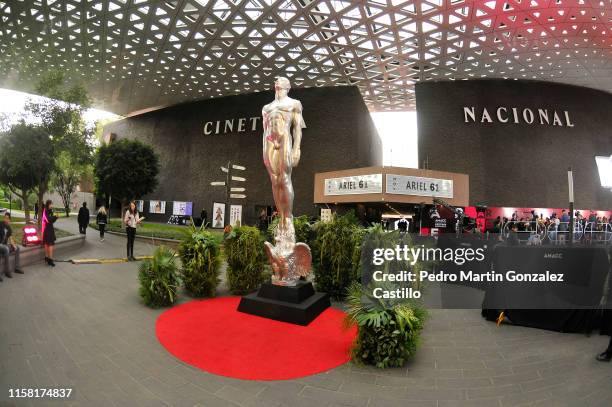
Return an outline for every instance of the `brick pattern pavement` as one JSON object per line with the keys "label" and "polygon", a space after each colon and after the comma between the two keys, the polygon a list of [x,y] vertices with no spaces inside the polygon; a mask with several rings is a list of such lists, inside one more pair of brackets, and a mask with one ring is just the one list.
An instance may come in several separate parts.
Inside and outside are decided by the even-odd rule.
{"label": "brick pattern pavement", "polygon": [[[496,329],[495,324],[484,321],[476,310],[431,310],[418,354],[402,369],[381,370],[347,364],[326,373],[295,380],[272,382],[244,381],[212,375],[184,364],[173,357],[157,342],[154,331],[156,317],[164,310],[151,310],[140,304],[137,292],[137,264],[79,265],[60,263],[53,269],[40,265],[27,268],[26,273],[0,284],[0,406],[115,406],[292,407],[333,406],[382,407],[539,406],[612,406],[612,365],[596,362],[594,356],[606,347],[607,337],[557,333],[506,325]],[[74,387],[74,397],[67,402],[37,401],[8,402],[6,396],[8,387]],[[123,254],[125,239],[109,235],[104,243],[97,242],[95,231],[90,231],[83,255],[87,257],[101,255],[114,257]],[[137,242],[136,254],[149,254],[151,246]]]}

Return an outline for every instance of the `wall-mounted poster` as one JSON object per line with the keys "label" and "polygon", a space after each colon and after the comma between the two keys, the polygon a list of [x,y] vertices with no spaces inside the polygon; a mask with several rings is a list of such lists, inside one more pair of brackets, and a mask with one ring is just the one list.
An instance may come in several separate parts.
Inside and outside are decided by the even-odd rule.
{"label": "wall-mounted poster", "polygon": [[175,201],[173,203],[173,215],[188,216],[192,216],[192,210],[193,202]]}
{"label": "wall-mounted poster", "polygon": [[150,200],[149,208],[149,212],[155,214],[165,214],[166,210],[166,202],[164,201],[154,200]]}
{"label": "wall-mounted poster", "polygon": [[230,208],[230,225],[235,226],[240,226],[242,221],[242,205],[231,205]]}
{"label": "wall-mounted poster", "polygon": [[144,212],[144,200],[136,200],[135,202],[137,211],[140,213]]}
{"label": "wall-mounted poster", "polygon": [[220,203],[214,202],[213,204],[212,227],[215,228],[224,228],[225,224],[225,203]]}

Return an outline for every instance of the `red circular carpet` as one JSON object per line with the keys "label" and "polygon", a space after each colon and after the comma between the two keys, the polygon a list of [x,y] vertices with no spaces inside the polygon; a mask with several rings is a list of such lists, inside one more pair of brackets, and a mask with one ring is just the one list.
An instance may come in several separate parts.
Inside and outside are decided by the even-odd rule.
{"label": "red circular carpet", "polygon": [[241,297],[224,297],[215,299],[195,300],[172,308],[160,315],[156,324],[156,334],[161,344],[173,355],[186,363],[211,373],[240,379],[261,380],[279,380],[296,378],[323,372],[349,361],[349,350],[356,335],[356,328],[345,330],[342,324],[345,313],[330,307],[306,327],[272,320],[235,311]]}

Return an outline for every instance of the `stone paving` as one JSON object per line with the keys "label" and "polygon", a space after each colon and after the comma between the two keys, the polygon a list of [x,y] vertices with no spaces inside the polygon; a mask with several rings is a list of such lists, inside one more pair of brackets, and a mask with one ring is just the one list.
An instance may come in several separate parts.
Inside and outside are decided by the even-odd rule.
{"label": "stone paving", "polygon": [[[70,405],[75,406],[196,406],[295,407],[330,406],[383,407],[392,406],[447,407],[470,406],[607,406],[612,406],[612,364],[597,363],[593,357],[606,347],[608,337],[563,334],[521,327],[501,326],[482,320],[477,310],[431,310],[418,354],[402,369],[381,370],[348,364],[322,374],[296,380],[272,382],[244,381],[212,375],[184,364],[173,357],[157,342],[154,331],[155,320],[164,310],[151,310],[142,305],[137,294],[137,264],[77,265],[58,263],[54,269],[41,265],[27,267],[26,272],[0,284],[0,406]],[[72,387],[75,395],[68,401],[7,400],[8,388]],[[96,231],[90,230],[84,249],[71,257],[118,257],[124,255],[125,238],[108,235],[105,243],[98,242]],[[136,255],[150,254],[152,246],[137,241]],[[60,221],[61,227],[76,230],[75,218]]]}

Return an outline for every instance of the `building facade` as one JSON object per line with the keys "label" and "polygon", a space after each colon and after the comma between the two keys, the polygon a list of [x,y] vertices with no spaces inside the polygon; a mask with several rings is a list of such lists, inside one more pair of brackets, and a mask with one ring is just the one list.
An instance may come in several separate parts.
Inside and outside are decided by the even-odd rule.
{"label": "building facade", "polygon": [[[187,103],[156,110],[109,124],[104,129],[105,136],[112,134],[115,139],[128,138],[140,140],[153,146],[160,156],[161,168],[158,187],[155,192],[140,198],[145,200],[144,212],[153,220],[163,221],[172,214],[172,201],[193,202],[194,216],[204,209],[211,215],[214,202],[242,205],[243,222],[254,223],[260,208],[274,206],[270,182],[262,160],[262,133],[261,108],[274,99],[274,92],[268,91]],[[294,214],[317,215],[317,210],[313,203],[314,175],[318,172],[382,164],[382,145],[364,101],[356,87],[323,87],[315,88],[291,89],[289,96],[301,101],[306,127],[303,131],[300,165],[292,170],[295,193]],[[211,186],[211,182],[225,182],[228,175],[220,169],[229,165],[245,167],[245,171],[233,169],[231,175],[245,181],[230,180],[231,188],[237,188],[234,195],[245,195],[245,198],[228,198],[224,186]],[[167,201],[164,215],[148,215],[148,200]]]}
{"label": "building facade", "polygon": [[499,207],[561,208],[569,206],[567,168],[573,168],[576,207],[604,210],[612,208],[612,192],[601,187],[595,156],[612,156],[612,94],[600,90],[548,82],[517,80],[490,80],[424,82],[416,85],[419,158],[422,166],[437,170],[467,173],[470,178],[470,203]]}

